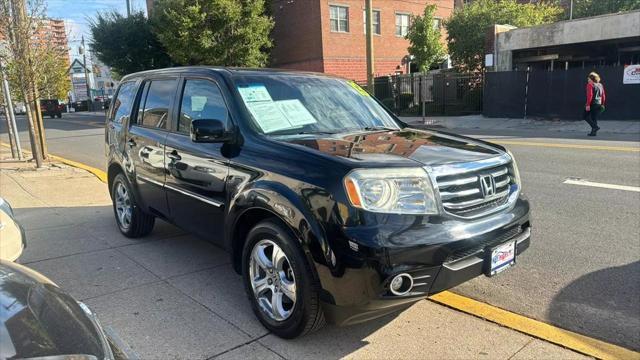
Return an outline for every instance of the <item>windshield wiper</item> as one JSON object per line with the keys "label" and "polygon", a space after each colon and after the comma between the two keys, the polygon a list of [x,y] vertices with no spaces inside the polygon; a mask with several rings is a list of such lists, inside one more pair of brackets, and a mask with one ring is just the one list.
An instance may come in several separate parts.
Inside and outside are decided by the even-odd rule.
{"label": "windshield wiper", "polygon": [[335,131],[300,131],[295,133],[287,132],[275,132],[268,134],[270,135],[274,135],[279,136],[279,135],[283,136],[292,135],[312,135],[316,134],[325,135],[331,135],[339,133]]}
{"label": "windshield wiper", "polygon": [[382,126],[378,126],[370,127],[372,126],[369,126],[365,127],[361,130],[370,131],[397,131],[398,129]]}

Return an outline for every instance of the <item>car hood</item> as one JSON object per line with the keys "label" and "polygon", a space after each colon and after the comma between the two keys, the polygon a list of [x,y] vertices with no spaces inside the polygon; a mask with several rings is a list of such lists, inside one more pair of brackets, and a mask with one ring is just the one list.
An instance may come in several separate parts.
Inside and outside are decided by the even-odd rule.
{"label": "car hood", "polygon": [[91,355],[100,359],[105,358],[104,341],[98,329],[76,301],[45,277],[26,267],[10,262],[0,261],[0,316],[0,358],[25,358],[75,354]]}
{"label": "car hood", "polygon": [[426,166],[444,165],[453,163],[477,161],[502,155],[503,151],[490,144],[464,137],[451,135],[437,132],[406,128],[398,131],[390,131],[305,137],[277,137],[278,141],[305,147],[321,153],[355,162],[377,163],[412,166],[418,164]]}

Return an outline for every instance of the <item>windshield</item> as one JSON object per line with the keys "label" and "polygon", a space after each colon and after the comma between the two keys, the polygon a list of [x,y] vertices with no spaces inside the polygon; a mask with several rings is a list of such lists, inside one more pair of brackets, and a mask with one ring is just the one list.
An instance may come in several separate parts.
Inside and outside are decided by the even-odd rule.
{"label": "windshield", "polygon": [[318,133],[329,134],[363,130],[390,129],[399,129],[398,125],[388,112],[382,107],[365,91],[356,84],[347,80],[309,75],[260,74],[262,75],[235,76],[234,80],[244,104],[252,115],[254,123],[263,134],[274,135],[307,134]]}

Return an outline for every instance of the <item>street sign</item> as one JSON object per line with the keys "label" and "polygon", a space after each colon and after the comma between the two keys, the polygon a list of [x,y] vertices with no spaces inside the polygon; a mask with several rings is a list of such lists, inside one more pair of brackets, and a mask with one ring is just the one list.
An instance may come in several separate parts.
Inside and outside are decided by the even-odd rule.
{"label": "street sign", "polygon": [[624,68],[623,75],[623,84],[640,84],[640,65],[629,65]]}

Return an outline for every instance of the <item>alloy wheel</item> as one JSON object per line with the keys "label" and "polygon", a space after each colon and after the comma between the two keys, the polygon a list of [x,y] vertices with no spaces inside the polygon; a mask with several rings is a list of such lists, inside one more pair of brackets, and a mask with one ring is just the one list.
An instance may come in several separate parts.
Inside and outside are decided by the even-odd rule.
{"label": "alloy wheel", "polygon": [[117,216],[120,224],[123,228],[127,229],[131,226],[132,210],[131,198],[126,186],[122,182],[118,182],[116,186],[115,197],[115,204]]}
{"label": "alloy wheel", "polygon": [[257,301],[262,312],[275,321],[283,321],[290,317],[294,309],[296,302],[296,283],[294,273],[289,260],[282,249],[274,242],[268,239],[264,239],[257,242],[252,249],[249,267],[249,274],[254,296]]}

